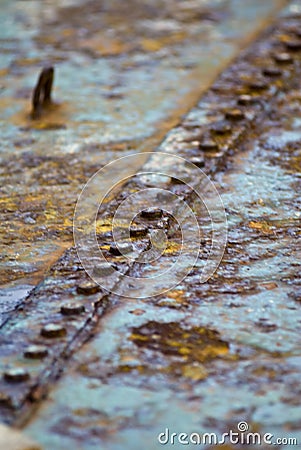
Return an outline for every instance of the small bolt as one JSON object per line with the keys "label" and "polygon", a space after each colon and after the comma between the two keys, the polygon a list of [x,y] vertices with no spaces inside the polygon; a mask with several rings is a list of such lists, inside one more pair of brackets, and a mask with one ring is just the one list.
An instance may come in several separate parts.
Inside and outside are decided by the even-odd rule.
{"label": "small bolt", "polygon": [[200,168],[203,167],[204,167],[205,164],[204,159],[196,156],[197,157],[192,157],[189,161],[195,165]]}
{"label": "small bolt", "polygon": [[290,54],[283,52],[281,53],[276,53],[273,57],[276,62],[280,64],[285,64],[294,62],[293,61],[293,59]]}
{"label": "small bolt", "polygon": [[0,392],[0,405],[2,405],[8,407],[13,408],[13,401],[11,397],[7,394],[3,392]]}
{"label": "small bolt", "polygon": [[40,345],[32,345],[28,347],[27,348],[24,352],[24,357],[32,359],[41,359],[47,356],[48,352],[48,351],[47,347]]}
{"label": "small bolt", "polygon": [[243,112],[239,109],[233,109],[225,112],[225,117],[230,120],[235,121],[239,121],[245,118],[245,116]]}
{"label": "small bolt", "polygon": [[64,337],[66,334],[66,328],[58,324],[51,323],[46,325],[41,329],[41,334],[43,337],[50,338]]}
{"label": "small bolt", "polygon": [[250,104],[254,102],[254,97],[250,95],[246,94],[243,94],[238,97],[237,103],[241,105],[246,105]]}
{"label": "small bolt", "polygon": [[161,210],[163,209],[150,207],[141,211],[141,215],[143,218],[150,219],[154,219],[161,218],[163,214],[163,211]]}
{"label": "small bolt", "polygon": [[148,231],[148,229],[147,227],[139,226],[131,226],[130,231],[130,236],[133,237],[138,237],[147,235]]}
{"label": "small bolt", "polygon": [[262,328],[267,330],[268,331],[273,331],[277,329],[277,325],[274,323],[270,322],[266,319],[265,318],[261,318],[256,324],[258,326]]}
{"label": "small bolt", "polygon": [[230,132],[231,132],[231,126],[225,122],[217,122],[211,126],[210,131],[211,131],[217,134],[222,135],[226,134]]}
{"label": "small bolt", "polygon": [[13,368],[4,372],[4,378],[6,381],[13,382],[22,382],[27,381],[30,377],[28,371],[23,368]]}
{"label": "small bolt", "polygon": [[206,152],[214,151],[218,150],[218,146],[216,142],[214,140],[210,139],[205,139],[201,141],[200,141],[199,145],[199,149],[200,149]]}
{"label": "small bolt", "polygon": [[221,151],[217,151],[215,152],[207,152],[206,154],[206,158],[221,158],[219,157],[223,156],[223,152]]}
{"label": "small bolt", "polygon": [[77,287],[77,292],[80,294],[91,295],[95,294],[100,291],[100,286],[97,284],[89,281],[81,283]]}
{"label": "small bolt", "polygon": [[289,41],[285,42],[285,45],[288,50],[293,51],[297,51],[301,50],[301,41],[299,40]]}
{"label": "small bolt", "polygon": [[108,263],[101,263],[99,264],[93,268],[93,274],[96,276],[106,276],[110,275],[114,273],[114,269],[116,269],[116,266],[113,265]]}
{"label": "small bolt", "polygon": [[266,89],[268,88],[268,84],[266,82],[259,80],[255,80],[248,83],[248,87],[253,90],[257,90],[261,91]]}
{"label": "small bolt", "polygon": [[119,243],[118,246],[114,243],[113,242],[110,246],[110,253],[116,256],[118,256],[129,253],[134,250],[132,244],[128,243]]}
{"label": "small bolt", "polygon": [[272,67],[267,67],[263,69],[262,74],[269,77],[277,77],[282,75],[282,71],[276,67],[270,66]]}
{"label": "small bolt", "polygon": [[78,315],[84,312],[85,312],[85,306],[79,303],[68,303],[64,305],[62,305],[60,310],[63,315]]}

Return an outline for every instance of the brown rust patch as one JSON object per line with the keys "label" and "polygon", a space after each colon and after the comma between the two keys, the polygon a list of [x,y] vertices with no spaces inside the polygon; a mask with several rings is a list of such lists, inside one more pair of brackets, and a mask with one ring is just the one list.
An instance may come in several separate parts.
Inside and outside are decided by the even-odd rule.
{"label": "brown rust patch", "polygon": [[176,322],[162,323],[151,321],[139,327],[132,329],[131,339],[140,348],[144,347],[151,350],[158,351],[168,356],[179,356],[188,361],[196,361],[203,363],[224,355],[228,353],[229,346],[227,342],[222,340],[218,332],[204,327],[194,327],[186,329],[182,328],[180,324]]}

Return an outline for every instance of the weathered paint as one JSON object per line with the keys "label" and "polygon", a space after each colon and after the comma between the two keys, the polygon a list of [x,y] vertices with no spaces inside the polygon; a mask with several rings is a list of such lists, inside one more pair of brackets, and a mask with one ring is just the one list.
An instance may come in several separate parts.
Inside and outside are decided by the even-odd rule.
{"label": "weathered paint", "polygon": [[[2,42],[1,65],[2,76],[0,101],[5,121],[1,125],[1,221],[4,226],[0,280],[2,284],[18,280],[10,286],[15,289],[16,284],[35,284],[41,278],[48,265],[44,263],[37,267],[37,252],[42,251],[49,260],[55,260],[72,241],[71,230],[73,208],[80,189],[94,171],[110,161],[125,154],[152,149],[158,144],[165,133],[196,101],[200,94],[236,53],[264,24],[283,1],[245,1],[243,8],[238,0],[213,2],[209,7],[203,0],[186,4],[158,1],[150,6],[148,2],[136,2],[131,8],[122,2],[86,2],[83,7],[80,2],[2,2],[0,17]],[[57,104],[38,120],[30,121],[31,95],[41,67],[51,64],[55,66],[54,89],[53,99]]]}
{"label": "weathered paint", "polygon": [[[300,437],[299,427],[300,405],[296,396],[300,374],[298,299],[299,273],[298,247],[299,227],[299,199],[296,193],[299,180],[300,164],[298,149],[299,134],[298,91],[299,55],[295,55],[296,63],[285,71],[285,81],[276,78],[258,104],[246,110],[246,120],[232,125],[231,135],[217,137],[222,152],[219,158],[205,157],[207,167],[220,185],[230,222],[229,246],[224,261],[214,279],[205,285],[198,286],[198,271],[162,298],[142,300],[110,298],[111,306],[116,305],[97,326],[95,338],[74,356],[69,369],[26,430],[47,448],[104,448],[108,449],[141,448],[141,443],[146,442],[149,448],[159,448],[155,436],[168,425],[173,431],[222,432],[235,427],[240,420],[247,420],[254,429],[276,434]],[[25,363],[19,351],[32,339],[37,341],[41,325],[49,320],[62,321],[58,306],[64,295],[83,303],[91,317],[94,299],[101,303],[99,296],[91,299],[76,294],[76,286],[83,277],[71,250],[53,269],[15,319],[11,318],[6,327],[6,339],[18,343],[4,363],[26,365],[42,386],[51,370],[50,360],[43,362]],[[215,92],[226,86],[225,94],[208,94],[184,120],[183,125],[171,132],[160,148],[169,151],[178,151],[188,158],[199,152],[197,137],[189,149],[185,140],[195,128],[200,133],[216,120],[223,120],[226,109],[235,106],[236,96],[244,91],[239,85],[240,70],[251,78],[266,61],[270,47],[264,43],[250,50],[249,57],[261,55],[246,65],[244,59],[224,74],[215,86]],[[63,355],[71,356],[69,349],[77,330],[90,329],[85,317],[64,322],[70,332],[66,341],[48,344],[53,356],[57,357],[52,374],[58,374],[63,365]],[[10,390],[22,404],[22,388]],[[165,256],[170,259],[177,250],[176,242]],[[36,389],[31,400],[41,400]],[[267,117],[262,107],[264,101],[268,112]],[[179,185],[170,188],[180,192]],[[289,260],[294,253],[294,266]],[[282,94],[283,86],[290,91]],[[41,369],[45,370],[41,379]]]}
{"label": "weathered paint", "polygon": [[[70,448],[140,449],[143,442],[150,448],[161,448],[156,436],[168,426],[172,432],[215,432],[219,435],[231,429],[235,430],[238,422],[246,420],[253,431],[272,434],[276,437],[295,437],[301,440],[300,423],[301,406],[298,395],[300,374],[300,318],[298,314],[300,303],[300,200],[298,192],[300,181],[300,139],[299,83],[300,55],[295,55],[296,64],[285,70],[285,77],[274,81],[257,106],[247,106],[245,122],[232,125],[231,136],[219,137],[224,156],[218,166],[205,154],[208,167],[219,186],[229,219],[229,242],[224,260],[214,278],[204,285],[198,285],[198,268],[176,288],[163,296],[149,299],[111,298],[113,307],[95,329],[95,337],[74,355],[69,369],[26,429],[28,433],[49,448]],[[257,73],[267,61],[267,53],[278,32],[274,31],[269,41],[263,40],[249,50],[248,54],[223,74],[214,87],[214,92],[228,79],[228,89],[223,93],[208,93],[184,120],[183,124],[171,132],[159,149],[173,152],[175,148],[188,158],[196,151],[180,143],[197,128],[199,132],[223,116],[224,112],[241,93],[238,80],[242,73]],[[176,185],[168,184],[171,190],[180,189]],[[283,26],[294,21],[289,19]]]}

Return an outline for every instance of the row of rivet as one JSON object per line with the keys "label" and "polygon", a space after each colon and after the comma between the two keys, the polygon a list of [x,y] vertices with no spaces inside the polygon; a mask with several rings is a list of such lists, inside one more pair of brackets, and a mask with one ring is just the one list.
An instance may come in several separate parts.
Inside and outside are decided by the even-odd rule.
{"label": "row of rivet", "polygon": [[[199,143],[199,148],[205,152],[215,152],[219,150],[219,146],[214,139],[204,138]],[[226,110],[225,113],[225,119],[232,122],[241,121],[246,117],[243,111],[237,108]],[[273,60],[279,64],[290,64],[294,62],[293,58],[289,53],[283,52],[273,53]],[[222,135],[231,132],[231,126],[226,122],[218,123],[211,125],[210,131]],[[281,77],[283,72],[277,66],[270,66],[262,69],[262,76],[273,78]],[[247,84],[247,87],[251,90],[262,91],[268,89],[268,84],[263,80],[256,80]],[[245,106],[254,103],[258,98],[248,94],[240,94],[237,100],[238,105],[242,105]],[[301,50],[301,41],[289,41],[285,43],[288,50],[295,51]],[[194,157],[192,162],[200,167],[204,165],[204,161],[199,161],[199,158]],[[301,32],[297,35],[301,38]],[[195,158],[196,162],[193,162]]]}
{"label": "row of rivet", "polygon": [[[42,327],[40,334],[46,338],[61,338],[66,336],[67,332],[66,328],[60,324],[50,323]],[[30,374],[25,368],[13,368],[4,372],[3,377],[6,381],[19,383],[30,379]],[[44,359],[48,354],[48,350],[46,346],[40,345],[31,345],[24,350],[24,357],[30,359]],[[68,303],[61,306],[60,313],[66,316],[78,315],[85,312],[85,306],[79,303]],[[101,290],[99,285],[90,281],[85,281],[78,285],[76,289],[79,294],[87,295],[91,295],[95,294]],[[112,243],[110,247],[110,252],[114,255],[118,256],[124,253],[129,253],[133,247],[129,244],[118,244]],[[150,220],[162,217],[163,211],[157,208],[148,208],[143,211],[141,215],[145,218]],[[104,263],[99,265],[95,268],[100,275],[109,275],[116,266]],[[138,236],[143,236],[147,234],[149,228],[140,226],[130,228],[131,235]],[[0,403],[10,404],[10,399],[1,398],[0,399]]]}

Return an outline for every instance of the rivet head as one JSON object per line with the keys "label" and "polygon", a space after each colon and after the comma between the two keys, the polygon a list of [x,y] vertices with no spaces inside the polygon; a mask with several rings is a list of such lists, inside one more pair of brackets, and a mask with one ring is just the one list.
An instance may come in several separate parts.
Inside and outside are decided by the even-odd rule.
{"label": "rivet head", "polygon": [[0,405],[2,405],[8,407],[13,408],[13,401],[11,397],[7,394],[3,392],[0,392]]}
{"label": "rivet head", "polygon": [[79,294],[90,295],[92,295],[97,293],[100,291],[100,287],[99,285],[95,283],[90,281],[86,281],[78,285],[76,289]]}
{"label": "rivet head", "polygon": [[58,324],[51,323],[46,325],[41,329],[41,335],[44,337],[49,338],[53,338],[64,337],[66,334],[66,328]]}
{"label": "rivet head", "polygon": [[40,345],[32,345],[28,347],[27,347],[24,352],[24,357],[32,359],[41,359],[47,356],[48,352],[48,351],[47,347]]}
{"label": "rivet head", "polygon": [[221,151],[216,151],[214,152],[206,152],[206,158],[219,158],[223,156],[223,152]]}
{"label": "rivet head", "polygon": [[205,163],[204,159],[196,156],[190,159],[190,162],[200,168],[200,167],[204,167]]}
{"label": "rivet head", "polygon": [[133,237],[141,237],[147,235],[148,231],[148,229],[147,227],[139,226],[131,226],[130,231],[130,236]]}
{"label": "rivet head", "polygon": [[78,315],[84,312],[85,312],[85,306],[79,303],[67,303],[63,305],[62,305],[60,310],[63,315]]}
{"label": "rivet head", "polygon": [[266,330],[267,331],[273,331],[277,329],[277,325],[274,323],[270,322],[264,318],[260,319],[256,324],[256,325]]}
{"label": "rivet head", "polygon": [[148,219],[154,219],[161,218],[163,214],[163,213],[162,209],[158,208],[150,207],[151,208],[147,208],[141,211],[141,217]]}
{"label": "rivet head", "polygon": [[199,146],[200,149],[206,152],[214,151],[218,150],[218,146],[216,142],[214,140],[210,139],[202,139],[204,140],[200,141]]}
{"label": "rivet head", "polygon": [[116,266],[113,265],[108,263],[98,263],[93,269],[93,275],[98,276],[107,276],[113,274],[116,269]]}
{"label": "rivet head", "polygon": [[293,61],[293,59],[289,53],[282,52],[280,53],[275,53],[273,57],[276,62],[280,64],[285,64],[294,62]]}
{"label": "rivet head", "polygon": [[6,371],[5,371],[3,375],[5,380],[11,382],[22,382],[27,381],[30,377],[28,371],[23,368],[13,368]]}
{"label": "rivet head", "polygon": [[261,91],[267,89],[269,87],[267,83],[265,81],[259,80],[254,80],[248,83],[248,87],[253,90]]}
{"label": "rivet head", "polygon": [[110,246],[110,250],[109,250],[112,255],[118,256],[129,253],[133,251],[133,247],[131,243],[119,243],[118,246],[114,243],[113,242]]}
{"label": "rivet head", "polygon": [[224,122],[217,122],[211,126],[210,131],[220,135],[223,135],[228,133],[231,132],[231,127],[228,123]]}
{"label": "rivet head", "polygon": [[297,51],[301,50],[301,40],[291,40],[293,41],[289,41],[285,42],[285,45],[288,50],[293,51]]}
{"label": "rivet head", "polygon": [[244,112],[239,109],[232,109],[225,112],[225,117],[230,120],[235,121],[239,121],[244,119],[245,117]]}
{"label": "rivet head", "polygon": [[239,96],[237,102],[241,105],[246,105],[250,104],[254,102],[254,97],[250,95],[246,94],[243,94]]}
{"label": "rivet head", "polygon": [[267,67],[262,70],[263,75],[270,77],[277,77],[282,75],[282,71],[276,67],[270,66],[272,67]]}

